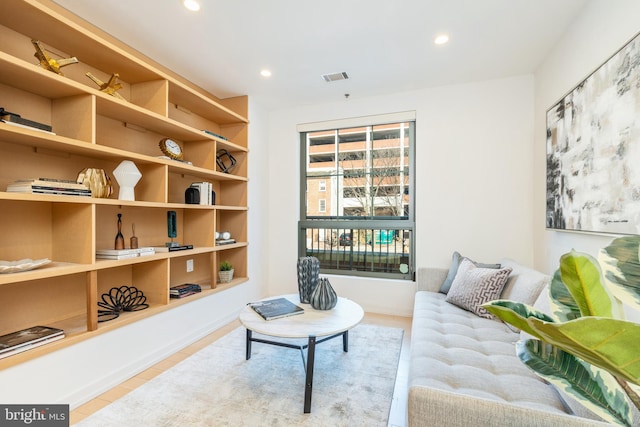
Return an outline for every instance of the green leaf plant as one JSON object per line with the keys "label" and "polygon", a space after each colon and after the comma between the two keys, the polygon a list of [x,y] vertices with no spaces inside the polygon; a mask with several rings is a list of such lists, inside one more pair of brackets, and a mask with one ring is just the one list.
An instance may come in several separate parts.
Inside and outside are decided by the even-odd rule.
{"label": "green leaf plant", "polygon": [[552,314],[546,314],[524,304],[506,300],[496,300],[483,305],[487,310],[500,319],[518,328],[533,337],[516,343],[516,354],[527,367],[606,421],[619,425],[632,426],[634,415],[640,408],[640,324],[624,319],[623,303],[635,310],[640,310],[640,236],[626,236],[615,240],[600,252],[598,261],[590,255],[573,251],[560,257],[560,266],[554,275],[549,286],[549,298]]}

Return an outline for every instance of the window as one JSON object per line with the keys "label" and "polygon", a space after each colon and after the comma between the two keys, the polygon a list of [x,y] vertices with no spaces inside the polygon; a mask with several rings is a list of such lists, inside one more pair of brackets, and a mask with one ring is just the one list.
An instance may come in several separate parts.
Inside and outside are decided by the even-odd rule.
{"label": "window", "polygon": [[[376,116],[325,123],[318,123],[299,126],[301,147],[301,162],[300,166],[301,196],[299,230],[299,256],[316,256],[320,261],[321,272],[412,279],[413,275],[414,219],[414,171],[415,113],[399,113],[390,115]],[[312,206],[318,206],[318,212],[311,211]]]}

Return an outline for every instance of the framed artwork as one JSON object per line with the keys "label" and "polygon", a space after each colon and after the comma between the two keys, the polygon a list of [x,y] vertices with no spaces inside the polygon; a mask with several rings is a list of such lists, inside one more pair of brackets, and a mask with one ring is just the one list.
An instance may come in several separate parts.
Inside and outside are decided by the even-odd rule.
{"label": "framed artwork", "polygon": [[622,234],[640,234],[640,34],[634,38],[548,110],[546,115],[547,127],[546,150],[547,161],[546,180],[546,227],[551,229]]}

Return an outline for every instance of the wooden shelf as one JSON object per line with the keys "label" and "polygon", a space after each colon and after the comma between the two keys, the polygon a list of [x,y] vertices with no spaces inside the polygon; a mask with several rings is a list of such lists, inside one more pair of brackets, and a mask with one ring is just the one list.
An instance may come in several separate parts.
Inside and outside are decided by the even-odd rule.
{"label": "wooden shelf", "polygon": [[[66,330],[64,339],[0,360],[0,370],[193,301],[215,295],[248,280],[247,192],[248,176],[248,100],[246,96],[222,100],[202,90],[48,0],[3,0],[0,4],[0,36],[4,41],[0,50],[0,95],[5,109],[31,120],[52,125],[53,133],[0,123],[0,207],[11,225],[0,240],[0,259],[9,260],[49,258],[52,262],[31,271],[0,275],[0,335],[37,325],[48,325]],[[16,193],[3,191],[15,180],[37,178],[74,179],[85,167],[103,169],[112,179],[113,194],[108,198]],[[167,214],[169,210],[177,212],[178,241],[193,244],[195,249],[120,260],[96,259],[95,250],[113,246],[117,214],[122,214],[122,229],[127,247],[134,223],[140,246],[162,246],[167,240]],[[98,322],[98,301],[113,286],[134,286],[144,292],[150,307],[141,311],[121,314],[117,320]],[[135,187],[135,200],[117,200],[119,187],[111,172],[124,160],[134,161],[143,176]],[[31,40],[36,38],[55,58],[76,56],[79,62],[62,69],[64,76],[39,67]],[[184,190],[199,180],[209,182],[215,192],[217,205],[184,204]],[[84,75],[87,71],[104,80],[117,71],[124,101],[102,92]],[[163,158],[157,143],[167,137],[179,142],[189,163]],[[170,299],[169,287],[186,282],[200,283],[204,291],[185,299]],[[229,151],[238,161],[230,174],[217,169],[215,155],[221,148]],[[217,266],[223,260],[231,260],[237,277],[229,283],[218,283]],[[238,242],[231,245],[215,246],[215,231],[228,230]],[[184,264],[187,260],[194,261],[194,271],[186,274]]]}

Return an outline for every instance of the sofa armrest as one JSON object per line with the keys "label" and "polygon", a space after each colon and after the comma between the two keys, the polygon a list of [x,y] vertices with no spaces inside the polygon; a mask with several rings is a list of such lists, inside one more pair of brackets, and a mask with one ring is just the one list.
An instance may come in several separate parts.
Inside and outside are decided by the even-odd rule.
{"label": "sofa armrest", "polygon": [[448,273],[448,269],[444,268],[422,267],[423,268],[418,268],[416,278],[417,291],[425,291],[438,292],[446,278]]}

